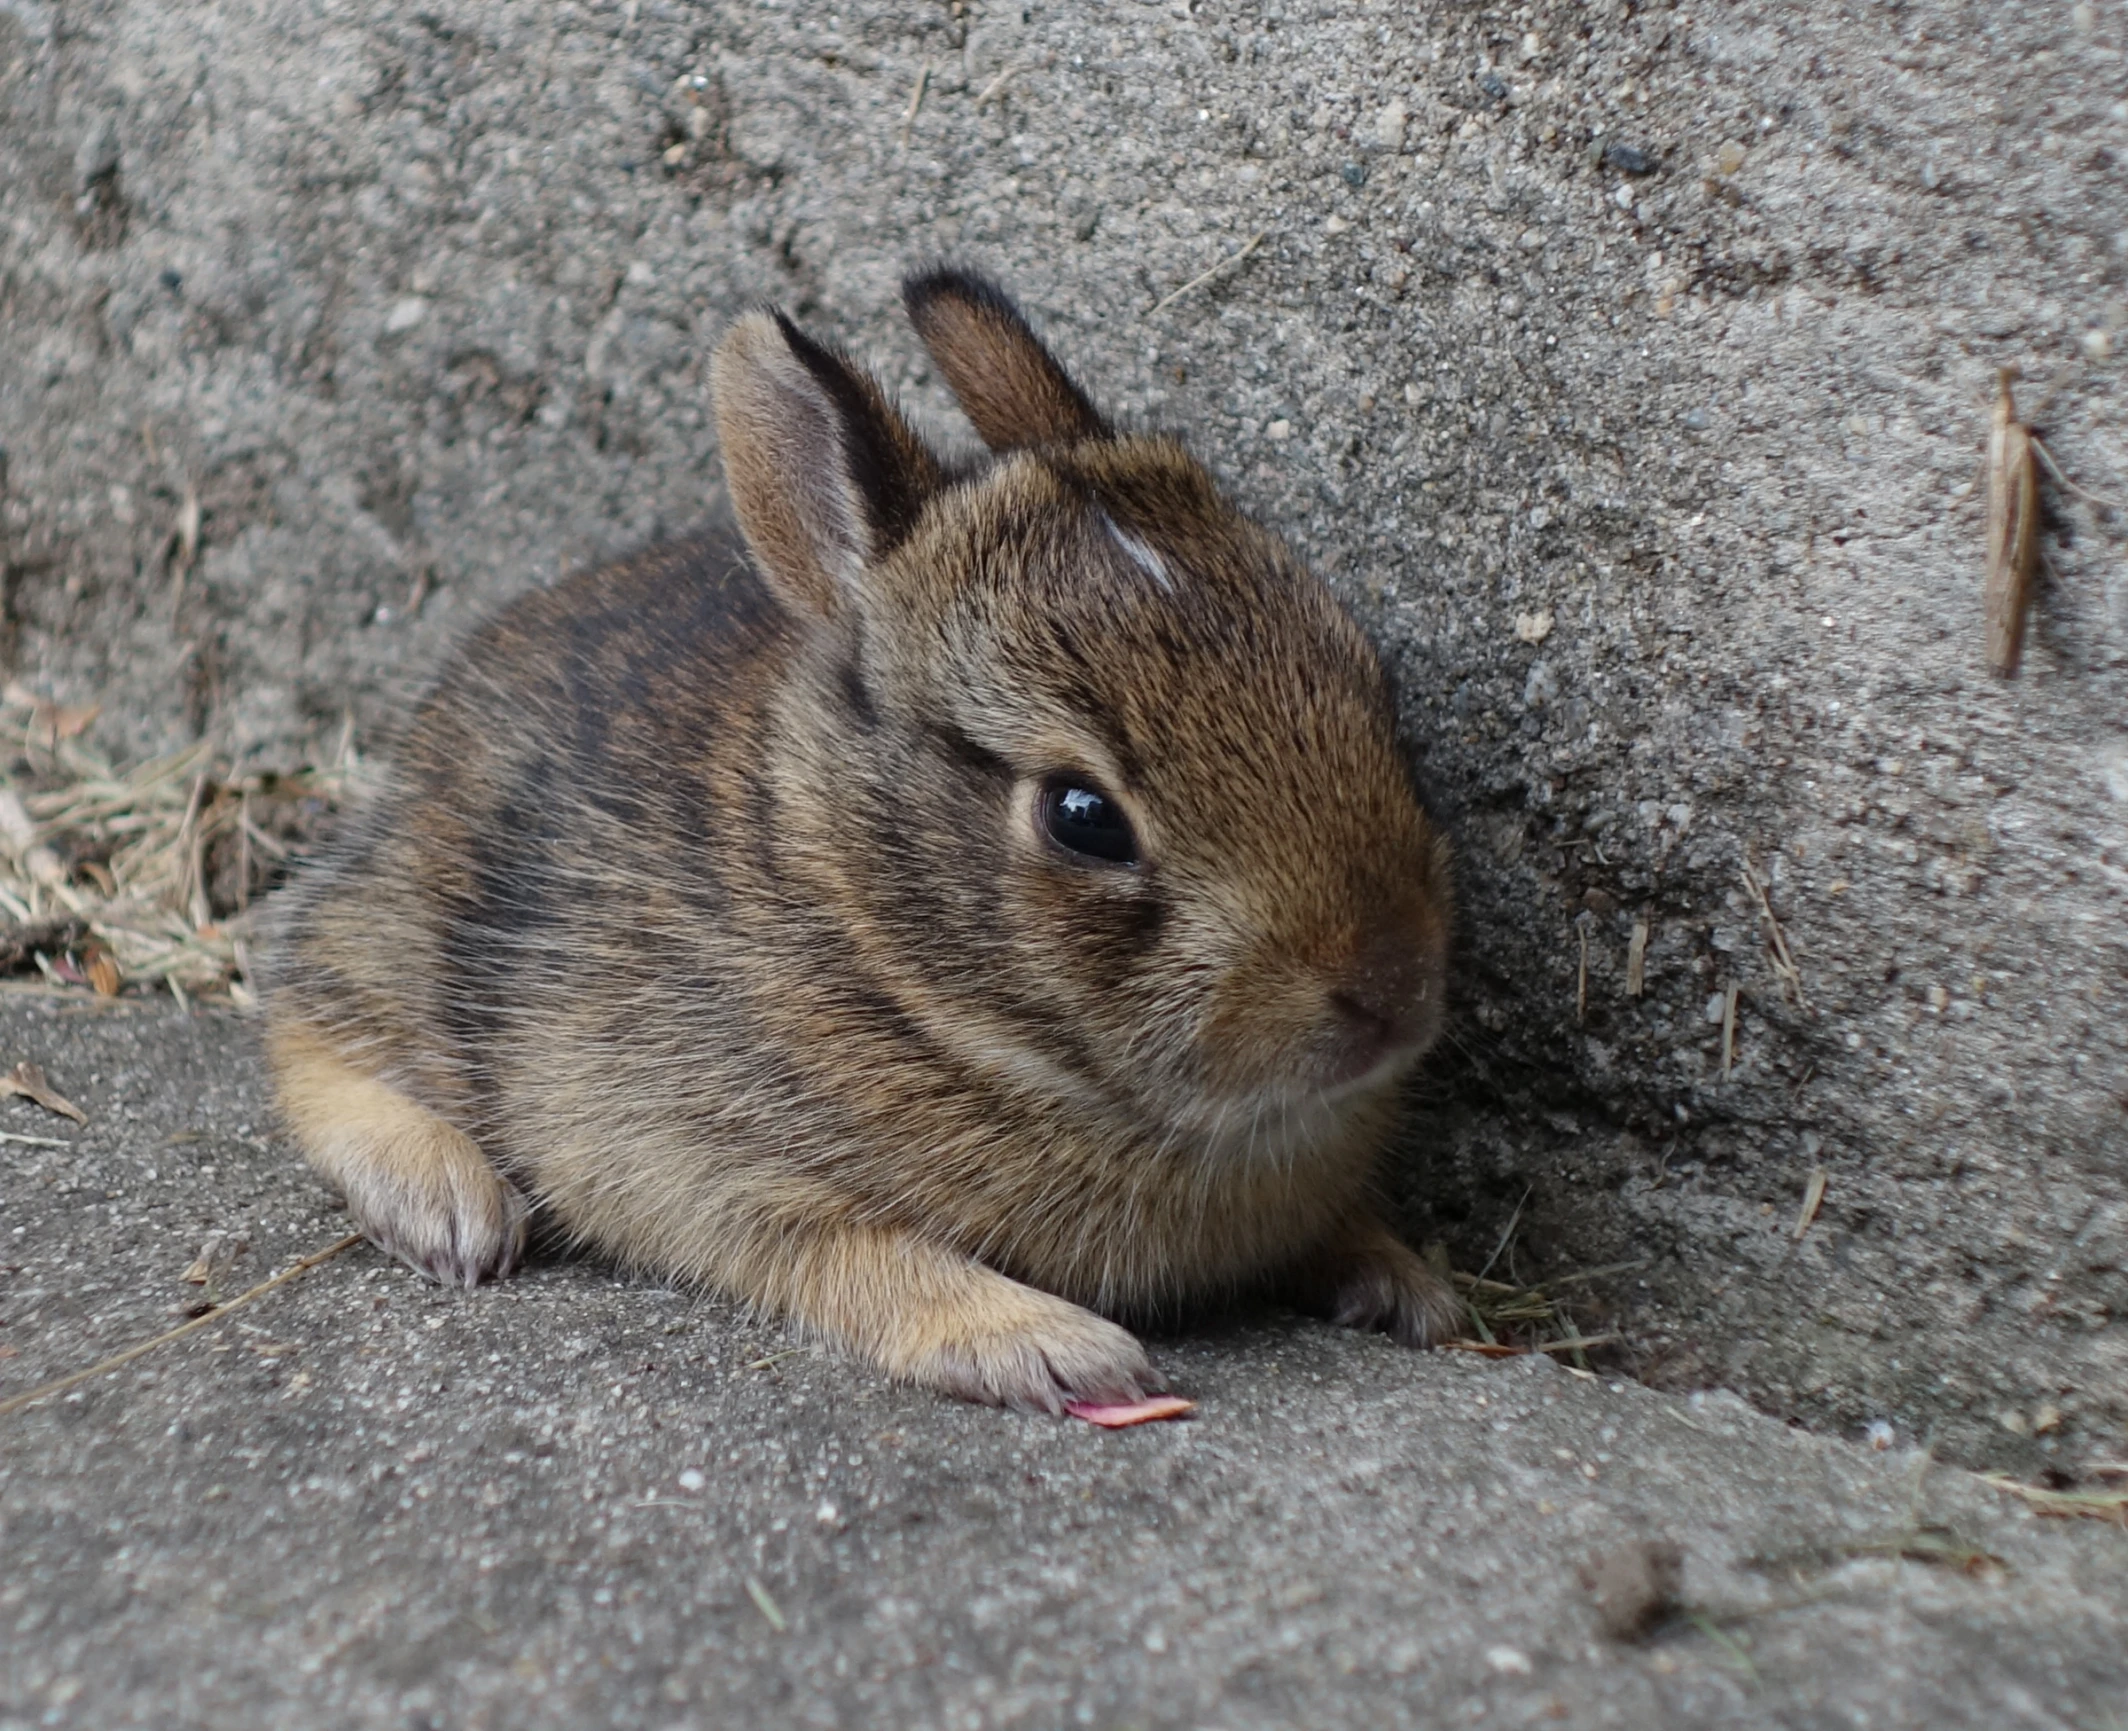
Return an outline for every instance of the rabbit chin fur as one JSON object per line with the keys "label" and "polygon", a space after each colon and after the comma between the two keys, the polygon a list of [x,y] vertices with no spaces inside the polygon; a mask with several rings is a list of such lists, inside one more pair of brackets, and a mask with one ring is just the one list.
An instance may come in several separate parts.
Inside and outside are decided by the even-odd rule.
{"label": "rabbit chin fur", "polygon": [[[993,455],[955,470],[928,451],[866,374],[772,314],[740,320],[717,351],[713,385],[735,525],[526,596],[469,639],[416,713],[388,786],[281,900],[268,978],[269,1045],[285,1118],[377,1242],[439,1278],[470,1283],[515,1263],[529,1199],[574,1237],[631,1263],[726,1290],[861,1352],[888,1371],[972,1398],[1048,1408],[1157,1386],[1137,1341],[1110,1320],[1254,1283],[1416,1344],[1441,1336],[1458,1312],[1448,1287],[1376,1220],[1370,1190],[1400,1080],[1437,1032],[1448,938],[1449,869],[1398,756],[1379,662],[1327,591],[1169,439],[1116,435],[993,287],[943,270],[906,286],[915,325]],[[1096,787],[1129,824],[1135,858],[1089,858],[1044,829],[1044,788]]]}

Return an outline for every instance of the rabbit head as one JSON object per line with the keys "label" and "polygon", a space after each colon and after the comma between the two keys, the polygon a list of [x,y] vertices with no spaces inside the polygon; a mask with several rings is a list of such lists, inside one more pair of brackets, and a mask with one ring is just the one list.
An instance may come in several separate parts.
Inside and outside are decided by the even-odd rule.
{"label": "rabbit head", "polygon": [[865,372],[771,313],[740,320],[714,360],[716,409],[733,509],[753,555],[803,637],[768,772],[795,874],[849,935],[862,990],[892,1004],[920,1039],[1016,1091],[1236,1148],[1329,1134],[1355,1113],[1371,1117],[1440,1027],[1451,904],[1449,865],[1396,747],[1392,701],[1378,657],[1330,593],[1277,538],[1238,512],[1178,442],[1114,430],[995,288],[964,273],[937,270],[905,285],[913,325],[990,455],[961,467],[934,455]]}

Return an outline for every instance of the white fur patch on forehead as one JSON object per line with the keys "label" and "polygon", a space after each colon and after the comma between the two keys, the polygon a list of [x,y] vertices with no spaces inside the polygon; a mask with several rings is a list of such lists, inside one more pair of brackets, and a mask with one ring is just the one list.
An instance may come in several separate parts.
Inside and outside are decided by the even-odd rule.
{"label": "white fur patch on forehead", "polygon": [[1140,538],[1122,529],[1104,512],[1097,512],[1099,521],[1108,535],[1132,562],[1150,578],[1163,593],[1171,595],[1175,593],[1173,581],[1164,563],[1156,551]]}

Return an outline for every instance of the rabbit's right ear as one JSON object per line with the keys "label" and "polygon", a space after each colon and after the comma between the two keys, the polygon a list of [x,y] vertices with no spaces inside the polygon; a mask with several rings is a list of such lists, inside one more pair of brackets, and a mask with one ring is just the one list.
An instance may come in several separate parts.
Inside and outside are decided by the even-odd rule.
{"label": "rabbit's right ear", "polygon": [[903,286],[904,305],[915,329],[977,433],[991,449],[1003,451],[1108,437],[1109,427],[1088,398],[1034,334],[1016,306],[995,284],[973,273],[944,267],[907,278]]}
{"label": "rabbit's right ear", "polygon": [[864,570],[904,538],[942,477],[938,462],[864,370],[802,334],[782,313],[755,313],[738,320],[719,345],[712,362],[712,392],[725,473],[739,527],[765,576],[792,606],[820,617],[836,616]]}

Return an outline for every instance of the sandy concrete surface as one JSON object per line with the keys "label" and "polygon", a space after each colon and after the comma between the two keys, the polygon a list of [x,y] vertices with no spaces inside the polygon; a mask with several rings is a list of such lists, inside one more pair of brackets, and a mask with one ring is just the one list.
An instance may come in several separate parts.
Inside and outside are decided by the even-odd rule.
{"label": "sandy concrete surface", "polygon": [[[1963,1463],[2074,1477],[2128,1451],[2128,580],[2116,508],[2128,489],[2117,350],[2128,338],[2128,24],[2117,4],[1529,4],[735,4],[652,0],[0,0],[0,658],[35,691],[104,706],[100,743],[133,756],[204,733],[252,765],[381,743],[444,644],[501,597],[704,516],[719,497],[703,363],[733,311],[768,297],[867,356],[942,437],[958,424],[893,307],[900,272],[940,253],[990,268],[1122,417],[1184,429],[1237,494],[1323,568],[1397,666],[1414,753],[1458,849],[1464,923],[1454,1033],[1417,1101],[1399,1187],[1411,1230],[1477,1267],[1513,1220],[1519,1274],[1644,1262],[1592,1291],[1579,1319],[1626,1334],[1615,1369],[1669,1389],[1721,1387],[1841,1438],[1876,1420]],[[2043,585],[2023,677],[1998,682],[1981,662],[1979,459],[1997,367],[2011,365],[2072,489],[2049,480]],[[127,1194],[194,1219],[214,1192],[175,1165]],[[599,1314],[574,1272],[492,1302]],[[1257,1367],[1283,1337],[1223,1357],[1238,1412],[1261,1416]],[[216,1042],[198,1058],[203,1101],[247,1071]],[[1200,1445],[1163,1435],[1088,1456],[1112,1463]],[[1800,969],[1779,977],[1755,879]],[[1645,927],[1646,992],[1626,993],[1628,949]],[[1814,1170],[1827,1180],[1811,1231],[1792,1230]],[[1317,1343],[1355,1377],[1375,1348]]]}
{"label": "sandy concrete surface", "polygon": [[[0,1426],[0,1731],[61,1727],[991,1726],[1240,1727],[1447,1725],[2119,1727],[2128,1691],[2128,1536],[2094,1522],[2045,1521],[1957,1468],[1814,1437],[1757,1415],[1734,1395],[1677,1396],[1532,1361],[1420,1353],[1272,1313],[1229,1318],[1153,1344],[1161,1368],[1200,1405],[1192,1421],[1120,1433],[990,1411],[891,1386],[708,1301],[549,1257],[506,1285],[446,1294],[361,1247],[195,1335]],[[179,1278],[213,1231],[250,1241],[218,1286],[226,1297],[342,1234],[344,1221],[272,1133],[252,1030],[225,1015],[77,1010],[13,997],[0,1005],[5,1055],[36,1060],[90,1119],[78,1130],[19,1101],[0,1105],[0,1129],[65,1145],[0,1143],[0,1399],[160,1331],[201,1292]],[[1682,1547],[1679,1611],[1637,1643],[1606,1635],[1582,1571],[1647,1542]]]}

